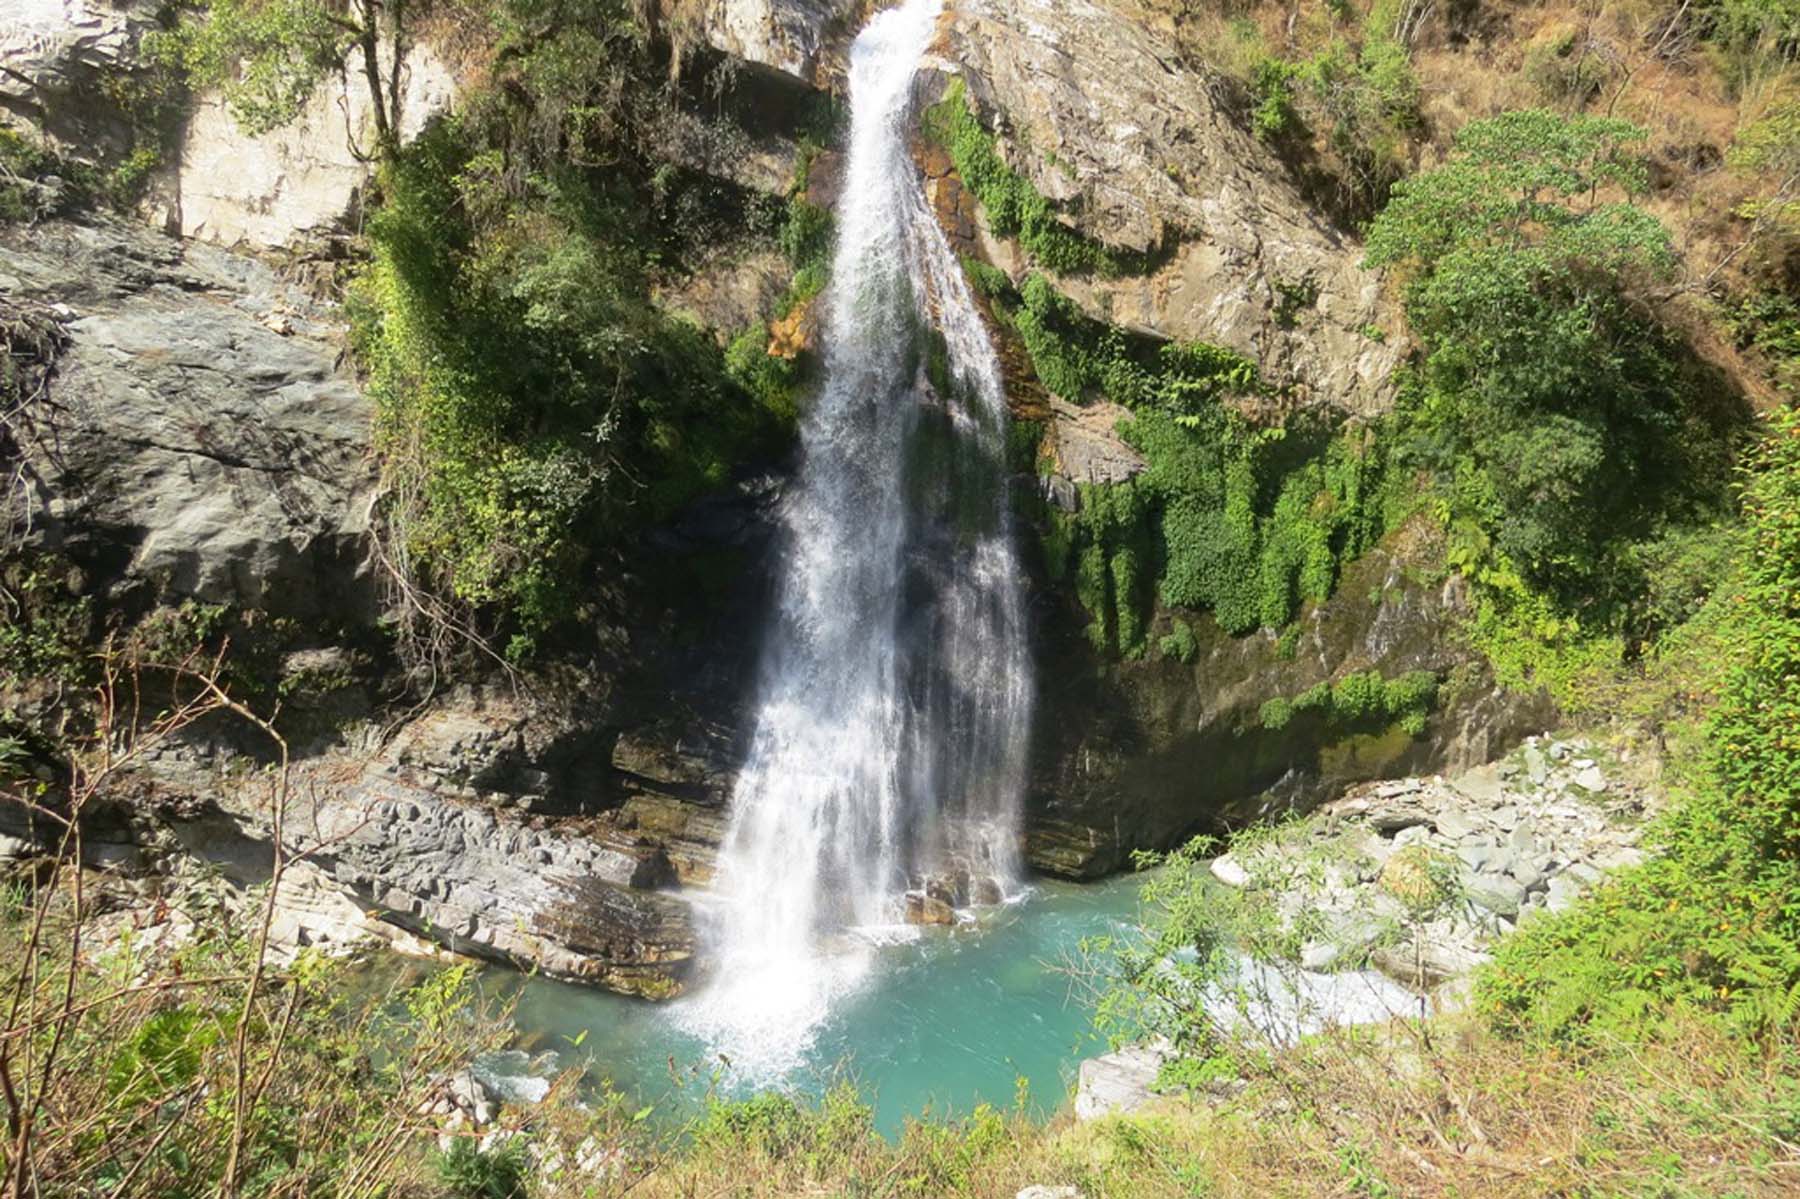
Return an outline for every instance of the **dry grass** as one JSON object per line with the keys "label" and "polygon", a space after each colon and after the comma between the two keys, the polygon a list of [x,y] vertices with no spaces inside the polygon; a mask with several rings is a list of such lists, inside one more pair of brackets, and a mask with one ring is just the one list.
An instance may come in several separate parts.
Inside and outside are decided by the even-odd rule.
{"label": "dry grass", "polygon": [[[1333,1032],[1264,1064],[1247,1089],[1230,1101],[1166,1098],[1151,1110],[1081,1125],[1066,1116],[1044,1128],[1012,1113],[978,1113],[961,1122],[917,1125],[893,1145],[872,1136],[843,1096],[803,1116],[790,1135],[701,1134],[695,1144],[656,1151],[640,1143],[616,1178],[571,1178],[533,1188],[538,1197],[621,1196],[692,1199],[761,1196],[955,1196],[1008,1199],[1030,1184],[1073,1185],[1088,1199],[1177,1197],[1462,1196],[1504,1199],[1557,1195],[1778,1196],[1800,1191],[1800,1083],[1792,1074],[1800,1049],[1792,1042],[1755,1052],[1697,1023],[1652,1047],[1621,1047],[1580,1057],[1505,1040],[1466,1016]],[[563,1114],[537,1135],[565,1150],[596,1132],[592,1121]]]}

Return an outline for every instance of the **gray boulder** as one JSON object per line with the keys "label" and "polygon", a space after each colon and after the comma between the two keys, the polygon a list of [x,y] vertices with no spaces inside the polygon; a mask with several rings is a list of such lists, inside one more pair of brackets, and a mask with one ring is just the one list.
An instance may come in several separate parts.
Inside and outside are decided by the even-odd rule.
{"label": "gray boulder", "polygon": [[24,452],[29,487],[11,500],[32,544],[98,566],[117,592],[135,592],[151,603],[192,599],[264,609],[280,615],[367,619],[375,615],[364,540],[376,481],[368,456],[371,407],[341,363],[329,314],[283,283],[262,263],[120,223],[56,224],[0,234],[13,296],[59,308],[69,339],[51,378],[48,396],[28,412]]}
{"label": "gray boulder", "polygon": [[1132,1111],[1155,1099],[1154,1085],[1169,1052],[1165,1047],[1140,1043],[1080,1063],[1074,1108],[1077,1120],[1087,1121],[1107,1115]]}
{"label": "gray boulder", "polygon": [[[947,12],[938,44],[942,71],[964,75],[973,100],[1000,127],[1014,167],[1064,210],[1081,231],[1122,250],[1168,252],[1152,271],[1116,279],[1066,277],[1058,284],[1088,311],[1134,329],[1175,340],[1203,340],[1233,346],[1310,401],[1364,412],[1386,408],[1393,394],[1393,369],[1403,351],[1400,338],[1370,339],[1366,327],[1396,323],[1373,273],[1361,269],[1361,248],[1325,225],[1298,194],[1271,155],[1224,111],[1206,74],[1179,66],[1179,56],[1144,20],[1108,6],[1047,0],[972,0]],[[1016,273],[1027,267],[1008,246],[990,250],[996,264]],[[1297,313],[1279,288],[1313,297]]]}

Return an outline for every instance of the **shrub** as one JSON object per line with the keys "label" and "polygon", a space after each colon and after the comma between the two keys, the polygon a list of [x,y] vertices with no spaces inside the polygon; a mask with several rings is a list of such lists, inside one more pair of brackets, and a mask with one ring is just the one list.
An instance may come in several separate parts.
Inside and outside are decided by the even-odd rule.
{"label": "shrub", "polygon": [[1431,671],[1414,671],[1386,680],[1376,670],[1350,673],[1333,682],[1319,684],[1292,698],[1275,697],[1263,703],[1258,714],[1263,727],[1275,732],[1284,728],[1300,713],[1313,713],[1324,727],[1325,735],[1334,737],[1356,732],[1396,725],[1415,737],[1423,734],[1430,711],[1437,699],[1438,679]]}
{"label": "shrub", "polygon": [[[599,547],[624,542],[702,492],[725,483],[735,462],[777,449],[791,438],[805,363],[764,354],[765,332],[744,330],[722,354],[705,330],[656,308],[649,293],[652,272],[713,245],[718,232],[748,219],[710,185],[696,182],[638,142],[624,115],[638,93],[663,86],[655,65],[625,21],[593,21],[586,9],[543,26],[508,7],[496,16],[510,83],[468,96],[459,114],[434,124],[381,170],[382,203],[368,223],[374,258],[353,287],[354,343],[368,374],[387,486],[383,517],[391,558],[416,586],[452,601],[508,640],[510,657],[526,655],[571,618],[589,588],[583,576]],[[796,196],[777,235],[798,267],[788,308],[822,286],[830,218]],[[551,111],[567,120],[550,144],[539,143]]]}
{"label": "shrub", "polygon": [[1194,659],[1198,648],[1197,640],[1190,624],[1184,620],[1177,619],[1172,622],[1171,631],[1160,639],[1158,647],[1164,657],[1173,658],[1183,663],[1189,663]]}
{"label": "shrub", "polygon": [[1720,488],[1736,418],[1731,405],[1704,394],[1678,340],[1651,318],[1633,288],[1668,276],[1674,258],[1667,231],[1629,199],[1645,188],[1645,167],[1635,151],[1644,131],[1620,120],[1529,111],[1473,122],[1460,132],[1450,162],[1402,184],[1369,229],[1368,259],[1402,274],[1407,314],[1426,351],[1410,400],[1409,451],[1440,480],[1447,520],[1468,560],[1454,564],[1522,612],[1538,594],[1591,630],[1620,625],[1646,588],[1632,548],[1672,525],[1707,518],[1727,506]]}
{"label": "shrub", "polygon": [[1775,417],[1744,479],[1743,505],[1748,535],[1726,608],[1727,677],[1707,726],[1709,756],[1647,839],[1654,856],[1610,880],[1569,911],[1532,922],[1506,941],[1477,985],[1480,1008],[1503,1029],[1569,1040],[1640,1040],[1696,1011],[1723,1020],[1738,1031],[1756,1034],[1791,1028],[1800,1008],[1800,792],[1800,588],[1800,417],[1786,412]]}

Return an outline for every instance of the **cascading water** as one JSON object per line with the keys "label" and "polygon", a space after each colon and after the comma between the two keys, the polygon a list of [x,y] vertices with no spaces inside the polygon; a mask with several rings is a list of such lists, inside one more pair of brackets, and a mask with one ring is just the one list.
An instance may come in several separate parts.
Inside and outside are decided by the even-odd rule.
{"label": "cascading water", "polygon": [[901,920],[901,896],[910,886],[991,893],[1013,878],[1031,689],[1004,467],[1005,415],[1000,369],[958,265],[928,206],[906,139],[914,123],[913,80],[935,27],[941,0],[911,0],[874,18],[851,47],[851,132],[826,317],[824,385],[804,424],[802,469],[785,506],[785,576],[764,654],[760,706],[720,863],[716,982],[689,1010],[690,1025],[747,1073],[768,1078],[798,1064],[831,1005],[867,968],[873,935]]}

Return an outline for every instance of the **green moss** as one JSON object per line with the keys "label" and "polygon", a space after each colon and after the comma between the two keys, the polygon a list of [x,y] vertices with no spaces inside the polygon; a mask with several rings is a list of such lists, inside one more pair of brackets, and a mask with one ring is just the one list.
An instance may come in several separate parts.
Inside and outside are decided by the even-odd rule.
{"label": "green moss", "polygon": [[990,297],[997,297],[1005,294],[1011,289],[1011,280],[1005,272],[977,258],[963,254],[960,259],[966,277],[977,294]]}
{"label": "green moss", "polygon": [[1025,177],[1004,164],[992,135],[981,123],[968,104],[963,80],[953,80],[942,101],[928,109],[924,118],[924,133],[946,149],[963,183],[978,199],[996,235],[1015,238],[1038,265],[1060,274],[1100,273],[1119,276],[1141,266],[1135,257],[1112,250],[1067,228],[1059,221],[1049,202]]}
{"label": "green moss", "polygon": [[1084,489],[1077,541],[1102,546],[1109,556],[1122,545],[1132,545],[1136,576],[1146,584],[1127,595],[1128,603],[1145,615],[1123,627],[1143,628],[1151,605],[1210,611],[1232,634],[1288,624],[1301,603],[1328,598],[1343,564],[1375,543],[1409,500],[1400,473],[1390,469],[1383,440],[1388,424],[1338,429],[1315,418],[1296,418],[1280,428],[1255,427],[1223,400],[1268,391],[1254,363],[1231,349],[1202,343],[1156,343],[1091,320],[1039,274],[995,298],[995,309],[1019,335],[1039,379],[1051,390],[1076,401],[1101,395],[1133,411],[1118,431],[1147,461],[1147,470],[1133,482]]}
{"label": "green moss", "polygon": [[1056,509],[1050,509],[1044,516],[1040,541],[1047,575],[1053,581],[1061,581],[1066,577],[1076,537],[1075,523],[1072,517]]}
{"label": "green moss", "polygon": [[1110,651],[1114,646],[1110,581],[1105,550],[1101,545],[1091,543],[1082,547],[1077,558],[1076,585],[1077,598],[1090,616],[1086,631],[1089,641],[1098,651]]}
{"label": "green moss", "polygon": [[1177,618],[1172,622],[1171,631],[1159,640],[1158,647],[1163,656],[1187,663],[1192,661],[1198,649],[1197,640],[1191,626],[1187,621]]}
{"label": "green moss", "polygon": [[1017,475],[1033,474],[1038,471],[1046,422],[1033,420],[1009,419],[1006,426],[1008,469]]}
{"label": "green moss", "polygon": [[1132,658],[1141,656],[1145,648],[1144,612],[1146,589],[1144,585],[1142,564],[1136,551],[1128,544],[1113,551],[1109,563],[1111,574],[1113,610],[1117,633],[1117,647],[1121,656]]}
{"label": "green moss", "polygon": [[1336,737],[1395,726],[1412,736],[1422,735],[1430,712],[1436,701],[1439,683],[1436,675],[1427,671],[1412,671],[1393,679],[1385,679],[1375,670],[1349,674],[1333,683],[1321,683],[1294,697],[1275,697],[1263,703],[1258,715],[1263,728],[1279,732],[1301,714],[1312,714],[1323,726],[1327,735]]}

